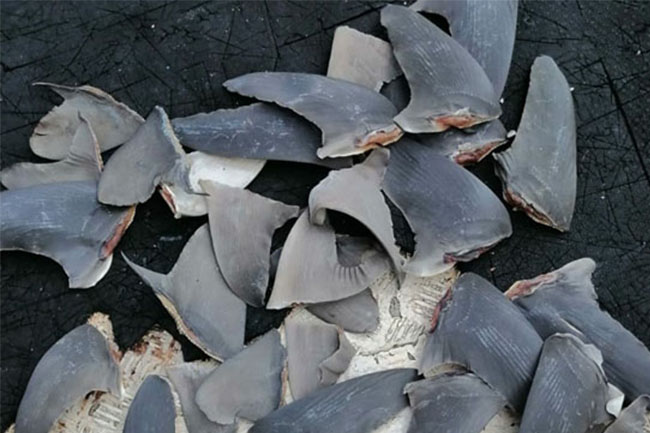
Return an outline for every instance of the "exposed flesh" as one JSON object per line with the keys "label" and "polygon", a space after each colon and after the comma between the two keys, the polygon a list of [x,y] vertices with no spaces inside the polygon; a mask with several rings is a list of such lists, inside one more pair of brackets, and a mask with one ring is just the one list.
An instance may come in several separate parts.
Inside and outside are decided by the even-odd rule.
{"label": "exposed flesh", "polygon": [[613,419],[608,412],[608,406],[611,399],[610,389],[601,366],[602,358],[599,351],[593,346],[584,344],[577,338],[568,334],[554,334],[545,341],[523,414],[519,433],[545,432],[552,433],[574,432],[579,433],[587,433],[603,427]]}
{"label": "exposed flesh", "polygon": [[262,160],[224,157],[205,153],[197,151],[187,154],[189,167],[188,186],[162,183],[160,192],[177,219],[184,216],[201,216],[207,214],[206,194],[200,184],[204,181],[209,181],[233,187],[243,188],[253,181],[265,165],[266,161]]}
{"label": "exposed flesh", "polygon": [[363,153],[372,148],[387,145],[399,139],[403,131],[391,120],[396,113],[395,107],[383,96],[365,87],[345,81],[321,76],[315,74],[276,72],[256,72],[226,81],[224,85],[228,90],[247,96],[274,103],[292,110],[306,118],[318,126],[323,134],[323,147],[318,149],[317,154],[320,158],[348,156]]}
{"label": "exposed flesh", "polygon": [[63,104],[55,107],[44,117],[39,122],[30,138],[30,147],[36,155],[49,159],[64,159],[68,154],[74,136],[81,122],[80,115],[90,123],[97,138],[101,151],[111,149],[127,141],[144,121],[142,117],[124,104],[117,101],[110,95],[99,89],[90,86],[72,87],[48,83],[34,83],[34,85],[43,86],[49,88],[64,98]]}
{"label": "exposed flesh", "polygon": [[286,340],[288,364],[288,377],[292,395],[294,399],[302,398],[323,387],[333,384],[347,367],[355,351],[345,336],[336,326],[324,323],[317,319],[309,321],[303,320],[295,315],[289,315],[284,322],[284,327],[286,334]]}
{"label": "exposed flesh", "polygon": [[495,170],[502,182],[504,199],[516,208],[524,210],[533,220],[561,231],[569,231],[575,205],[577,180],[576,155],[576,123],[572,96],[566,79],[554,61],[549,56],[540,56],[534,62],[531,71],[529,88],[524,109],[516,136],[510,148],[494,155],[497,164]]}
{"label": "exposed flesh", "polygon": [[246,313],[246,305],[228,287],[222,276],[213,252],[208,225],[204,224],[189,239],[172,270],[167,274],[157,273],[135,264],[125,257],[127,263],[154,291],[156,295],[175,320],[180,332],[187,336],[189,340],[211,357],[222,360],[232,357],[243,348]]}
{"label": "exposed flesh", "polygon": [[[165,331],[155,330],[150,330],[128,350],[123,355],[120,361],[122,395],[118,396],[108,393],[90,394],[79,400],[72,406],[58,419],[49,433],[122,433],[126,416],[131,402],[144,380],[152,374],[158,374],[163,375],[167,367],[184,362],[180,343],[174,340],[172,336]],[[176,410],[177,433],[195,433],[185,431],[180,412],[180,407],[175,398]],[[93,321],[97,313],[89,321]]]}
{"label": "exposed flesh", "polygon": [[409,273],[422,276],[434,274],[450,268],[455,262],[472,260],[501,240],[511,235],[512,231],[509,215],[502,203],[481,181],[469,172],[440,154],[431,147],[403,138],[391,151],[391,155],[383,185],[387,196],[403,213],[415,235],[415,252],[403,268]]}
{"label": "exposed flesh", "polygon": [[643,343],[599,306],[596,293],[591,278],[596,266],[592,259],[584,258],[571,262],[549,274],[543,274],[533,279],[516,282],[506,293],[521,310],[544,339],[557,332],[572,334],[586,343],[595,345],[602,353],[604,359],[603,367],[609,381],[620,389],[631,399],[650,392],[650,352]]}
{"label": "exposed flesh", "polygon": [[287,205],[243,189],[235,188],[211,182],[205,182],[201,184],[208,195],[207,201],[213,249],[223,276],[231,290],[250,306],[263,307],[269,279],[270,253],[273,233],[290,219],[295,218],[299,212],[299,207]]}
{"label": "exposed flesh", "polygon": [[159,184],[176,185],[189,190],[188,179],[189,165],[186,155],[174,134],[166,114],[161,107],[156,106],[149,115],[145,123],[141,125],[132,137],[112,155],[107,163],[100,179],[98,191],[98,200],[103,203],[121,206],[142,203],[149,199]]}
{"label": "exposed flesh", "polygon": [[[399,287],[395,274],[387,272],[371,284],[369,288],[378,305],[379,321],[376,328],[370,332],[362,333],[345,332],[346,336],[356,351],[348,367],[338,378],[338,383],[367,374],[397,368],[416,368],[423,349],[432,314],[437,300],[440,299],[456,278],[456,271],[452,271],[432,277],[420,278],[408,276]],[[374,433],[405,433],[410,420],[410,409],[406,408]],[[297,307],[291,311],[291,317],[299,318],[309,323],[322,323],[307,308]],[[292,401],[291,392],[284,391],[284,401]],[[510,433],[510,429],[499,433]]]}
{"label": "exposed flesh", "polygon": [[472,273],[464,273],[457,281],[455,285],[438,304],[432,318],[432,330],[428,338],[420,364],[420,369],[425,375],[433,369],[448,364],[456,364],[468,368],[507,399],[509,406],[517,410],[523,409],[542,345],[542,340],[523,314],[495,287],[486,280]]}
{"label": "exposed flesh", "polygon": [[441,133],[427,134],[418,135],[416,139],[423,144],[430,147],[439,153],[448,157],[460,165],[473,164],[479,162],[494,150],[506,142],[506,131],[500,120],[493,120],[465,130],[451,129]]}
{"label": "exposed flesh", "polygon": [[90,180],[38,185],[0,192],[0,230],[2,234],[0,241],[0,250],[18,250],[46,256],[60,264],[68,277],[70,288],[86,288],[94,286],[109,270],[112,260],[112,252],[133,219],[135,208],[105,206],[97,202],[97,184],[95,180]]}
{"label": "exposed flesh", "polygon": [[492,389],[478,377],[469,373],[463,374],[451,373],[440,375],[408,384],[405,388],[413,413],[408,433],[480,433],[489,422],[506,404],[504,398]]}
{"label": "exposed flesh", "polygon": [[307,210],[305,210],[294,225],[286,240],[279,260],[272,291],[267,308],[274,309],[284,308],[296,303],[315,303],[332,301],[347,298],[364,290],[379,276],[389,268],[384,253],[369,245],[364,246],[362,252],[357,255],[358,263],[342,262],[334,231],[326,221],[323,225],[314,225],[310,223]]}
{"label": "exposed flesh", "polygon": [[230,424],[239,418],[254,421],[267,415],[279,407],[283,384],[282,374],[285,362],[286,352],[280,341],[280,334],[274,329],[253,342],[242,351],[219,366],[211,373],[199,388],[196,394],[196,402],[205,415],[214,422],[221,424]]}
{"label": "exposed flesh", "polygon": [[125,422],[123,433],[175,433],[175,419],[176,415],[173,396],[168,381],[157,375],[149,375],[141,385],[133,399],[129,408]]}
{"label": "exposed flesh", "polygon": [[492,84],[480,65],[460,44],[418,13],[403,6],[388,5],[381,10],[381,23],[387,30],[394,54],[409,83],[411,98],[410,104],[395,117],[395,121],[404,131],[413,133],[438,132],[452,127],[465,128],[497,118],[501,113],[498,97]]}
{"label": "exposed flesh", "polygon": [[378,92],[384,84],[390,82],[402,73],[393,55],[391,45],[383,40],[346,26],[338,26],[334,34],[328,67],[327,76],[352,82],[369,88]]}
{"label": "exposed flesh", "polygon": [[437,14],[446,18],[450,28],[451,36],[463,46],[482,67],[493,84],[497,96],[503,92],[510,67],[515,38],[517,20],[518,0],[483,1],[479,0],[418,0],[410,6],[414,10]]}
{"label": "exposed flesh", "polygon": [[40,184],[46,184],[59,182],[89,180],[98,180],[103,166],[99,147],[94,133],[90,125],[85,119],[81,118],[79,125],[74,135],[66,156],[63,160],[52,163],[32,163],[26,162],[16,164],[4,170],[0,174],[2,184],[9,189],[22,188]]}
{"label": "exposed flesh", "polygon": [[371,284],[370,289],[378,304],[379,320],[377,328],[367,333],[346,333],[348,339],[358,351],[348,368],[342,375],[340,380],[345,380],[365,374],[392,368],[417,368],[422,355],[432,316],[437,303],[453,284],[457,277],[457,273],[454,269],[432,277],[419,278],[408,275],[400,285],[394,273],[387,273]]}
{"label": "exposed flesh", "polygon": [[317,433],[368,433],[390,420],[408,405],[407,400],[402,391],[405,385],[415,379],[417,375],[415,369],[394,369],[362,376],[321,389],[280,409],[257,421],[248,433],[300,433],[304,432]]}
{"label": "exposed flesh", "polygon": [[118,364],[120,355],[114,342],[110,341],[96,328],[90,324],[84,324],[72,330],[55,343],[43,356],[39,361],[31,376],[17,412],[15,429],[16,433],[47,433],[64,410],[92,391],[108,392],[119,397],[121,393],[119,368]]}

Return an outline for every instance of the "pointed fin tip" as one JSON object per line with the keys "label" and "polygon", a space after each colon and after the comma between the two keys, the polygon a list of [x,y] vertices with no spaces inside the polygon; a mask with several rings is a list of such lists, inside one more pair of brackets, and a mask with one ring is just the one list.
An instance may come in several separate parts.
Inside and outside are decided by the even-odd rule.
{"label": "pointed fin tip", "polygon": [[570,262],[556,269],[529,279],[521,280],[514,282],[504,294],[509,299],[513,301],[520,297],[524,297],[534,294],[536,290],[546,285],[554,282],[564,277],[570,283],[575,283],[581,280],[591,287],[592,297],[596,295],[593,289],[592,275],[596,268],[596,262],[587,256]]}

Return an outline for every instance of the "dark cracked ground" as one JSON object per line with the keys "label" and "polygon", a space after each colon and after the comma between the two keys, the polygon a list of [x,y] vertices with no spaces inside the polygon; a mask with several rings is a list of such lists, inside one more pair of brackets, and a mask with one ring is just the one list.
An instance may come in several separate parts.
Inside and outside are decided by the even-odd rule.
{"label": "dark cracked ground", "polygon": [[[175,2],[56,2],[1,2],[2,126],[2,167],[36,158],[29,152],[28,139],[36,122],[59,100],[44,89],[30,87],[31,82],[46,81],[71,85],[91,84],[104,89],[145,116],[156,103],[164,107],[171,118],[243,103],[220,87],[225,80],[247,72],[265,70],[325,73],[334,29],[343,24],[385,37],[378,18],[382,2]],[[650,346],[650,108],[650,1],[521,2],[512,68],[504,97],[504,124],[516,129],[527,89],[529,68],[536,55],[553,55],[573,87],[578,121],[578,198],[571,232],[563,235],[536,224],[519,213],[512,213],[514,235],[474,262],[463,266],[489,278],[504,291],[514,280],[546,272],[576,258],[590,256],[598,262],[595,280],[602,306]],[[93,311],[109,313],[120,348],[128,348],[153,326],[163,327],[182,342],[187,359],[199,358],[202,354],[177,332],[173,321],[149,289],[131,272],[117,253],[110,273],[92,290],[68,290],[65,274],[56,264],[42,257],[13,252],[2,253],[1,328],[1,430],[11,423],[30,374],[43,353],[62,335],[85,321]],[[190,234],[207,219],[201,218],[175,220],[158,195],[138,208],[136,219],[118,248],[136,261],[159,271],[169,270]],[[292,204],[305,205],[309,190],[326,174],[323,169],[289,164],[269,163],[250,189]],[[247,339],[259,334],[280,320],[282,315],[249,311]],[[473,170],[501,194],[489,158]]]}

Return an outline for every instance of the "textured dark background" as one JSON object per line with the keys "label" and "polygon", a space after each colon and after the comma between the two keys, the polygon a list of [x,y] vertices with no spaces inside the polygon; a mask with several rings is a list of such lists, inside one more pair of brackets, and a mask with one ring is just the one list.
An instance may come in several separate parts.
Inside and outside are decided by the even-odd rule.
{"label": "textured dark background", "polygon": [[[91,84],[107,91],[145,116],[156,103],[162,105],[172,117],[234,105],[242,101],[226,93],[220,84],[227,79],[250,71],[271,70],[325,73],[334,29],[342,23],[385,38],[378,18],[382,2],[212,2],[1,2],[2,126],[2,168],[19,161],[37,160],[29,151],[28,138],[37,122],[59,99],[43,89],[29,87],[31,82],[46,81],[71,85]],[[516,129],[526,91],[530,66],[536,55],[553,55],[574,88],[578,122],[578,199],[571,233],[561,234],[536,224],[519,213],[512,213],[514,235],[478,260],[464,267],[489,278],[503,290],[517,279],[548,271],[578,257],[591,256],[600,264],[594,278],[603,307],[646,343],[650,345],[650,147],[649,143],[650,37],[650,1],[523,2],[520,6],[516,46],[505,98],[503,120],[507,127]],[[55,263],[40,257],[15,252],[2,253],[1,328],[1,427],[3,431],[14,418],[16,408],[35,363],[54,342],[97,310],[110,314],[119,346],[126,349],[151,327],[158,324],[182,341],[188,359],[202,355],[177,333],[173,321],[149,290],[127,267],[118,253],[110,273],[92,290],[68,290],[66,276]],[[159,272],[169,270],[188,237],[206,218],[175,220],[157,195],[138,209],[135,220],[118,249]],[[327,172],[322,169],[294,164],[269,163],[251,189],[293,204],[305,205],[309,189]],[[278,322],[282,315],[249,311],[248,339]],[[473,170],[500,194],[490,157]]]}

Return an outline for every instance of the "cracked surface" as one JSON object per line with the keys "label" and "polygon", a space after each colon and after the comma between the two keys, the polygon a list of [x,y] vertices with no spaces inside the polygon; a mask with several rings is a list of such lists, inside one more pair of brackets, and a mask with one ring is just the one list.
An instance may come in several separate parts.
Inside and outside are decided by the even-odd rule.
{"label": "cracked surface", "polygon": [[[219,3],[193,2],[164,3],[152,2],[135,3],[101,2],[92,4],[3,2],[0,28],[2,79],[0,108],[2,115],[0,158],[2,168],[21,161],[39,161],[29,150],[28,139],[39,119],[60,101],[56,96],[29,86],[33,81],[48,81],[72,85],[91,84],[108,92],[140,113],[148,113],[155,104],[162,105],[172,118],[246,103],[243,99],[225,91],[220,83],[241,74],[261,70],[326,73],[333,34],[337,25],[347,25],[367,33],[387,38],[379,22],[380,2],[274,2]],[[650,5],[647,1],[603,2],[567,1],[550,8],[542,2],[521,1],[512,67],[504,96],[502,121],[508,130],[517,127],[526,94],[530,64],[540,53],[557,59],[574,91],[578,131],[578,195],[571,233],[559,234],[539,226],[521,213],[511,213],[514,235],[462,269],[473,270],[505,290],[513,281],[547,272],[570,260],[589,255],[599,263],[594,279],[602,306],[648,346],[650,339],[650,289],[647,276],[650,265],[650,199],[650,112],[647,107],[650,54]],[[154,296],[117,254],[109,274],[94,288],[83,293],[68,290],[64,273],[53,261],[23,253],[2,253],[1,298],[1,431],[14,421],[17,405],[37,361],[53,343],[97,310],[110,313],[118,344],[123,349],[133,344],[156,322],[182,343],[186,360],[201,358],[200,352],[178,333],[173,321]],[[159,196],[138,207],[136,218],[117,248],[157,272],[168,272],[190,235],[206,221],[205,217],[175,220]],[[306,206],[309,189],[326,175],[326,169],[285,163],[269,163],[250,187],[253,191],[289,204]],[[286,312],[264,313],[248,309],[247,340],[280,323]],[[499,195],[500,187],[489,158],[472,168]],[[408,230],[404,222],[395,222],[402,243]],[[276,249],[286,231],[273,241]]]}

